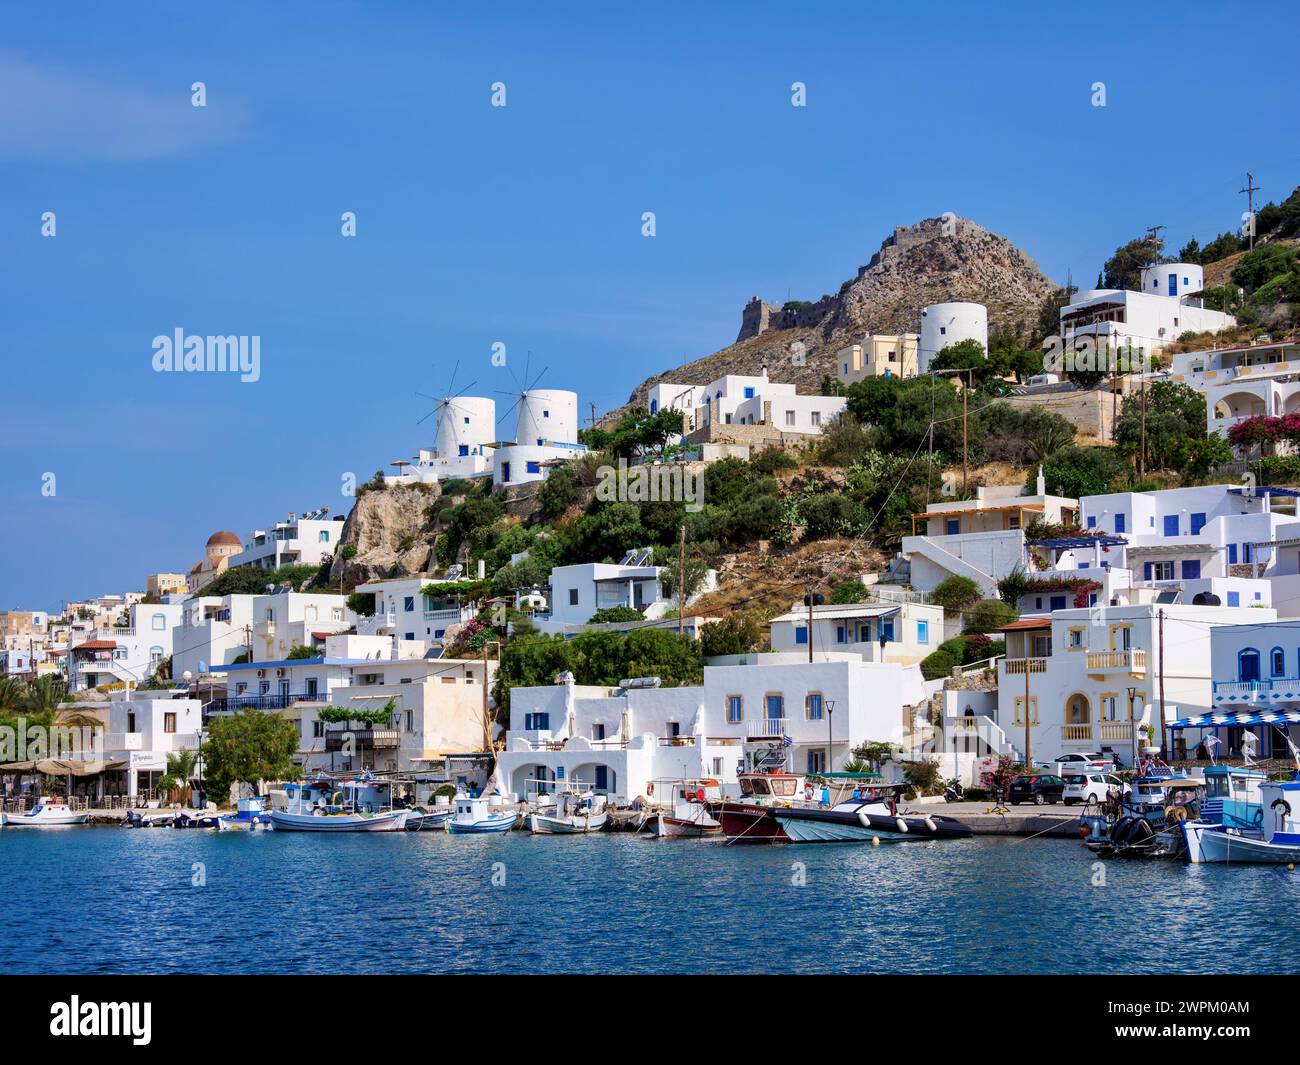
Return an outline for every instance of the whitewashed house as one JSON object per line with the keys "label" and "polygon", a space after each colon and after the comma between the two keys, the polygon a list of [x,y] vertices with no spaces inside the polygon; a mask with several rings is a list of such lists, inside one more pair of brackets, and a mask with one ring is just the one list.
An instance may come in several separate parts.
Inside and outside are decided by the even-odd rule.
{"label": "whitewashed house", "polygon": [[[1196,726],[1177,729],[1175,742],[1186,757],[1193,754],[1203,739],[1217,739],[1216,756],[1243,752],[1248,732],[1255,738],[1249,746],[1257,758],[1292,758],[1288,742],[1300,744],[1300,619],[1217,626],[1211,632],[1210,648],[1213,683],[1213,705]],[[1180,717],[1180,721],[1198,717],[1193,713]]]}
{"label": "whitewashed house", "polygon": [[1205,394],[1207,431],[1224,435],[1235,425],[1251,417],[1290,415],[1300,410],[1300,342],[1289,340],[1174,354],[1169,357],[1169,370],[1151,376],[1192,387]]}
{"label": "whitewashed house", "polygon": [[267,530],[254,530],[245,541],[241,552],[230,556],[227,567],[252,566],[272,571],[286,565],[299,564],[318,566],[327,558],[332,558],[341,539],[345,517],[341,515],[330,518],[325,517],[329,508],[325,507],[300,516],[291,512],[286,520],[277,522]]}
{"label": "whitewashed house", "polygon": [[109,763],[124,763],[113,768],[125,776],[125,794],[133,798],[156,789],[158,780],[166,771],[167,756],[184,751],[198,752],[202,741],[201,703],[197,699],[138,693],[127,697],[110,699],[106,704],[88,704],[88,708],[103,710],[105,720],[101,756]]}
{"label": "whitewashed house", "polygon": [[528,795],[531,781],[581,780],[623,802],[651,794],[650,785],[670,779],[716,778],[726,791],[734,793],[737,772],[748,765],[748,747],[756,742],[784,744],[789,766],[799,772],[823,772],[843,764],[855,746],[874,740],[901,742],[912,732],[912,708],[927,696],[917,667],[871,662],[846,653],[839,659],[812,663],[766,662],[766,656],[754,656],[755,664],[705,667],[703,685],[674,688],[646,687],[635,681],[616,688],[576,686],[569,675],[556,685],[512,689],[506,749],[498,755],[495,786],[502,794]]}
{"label": "whitewashed house", "polygon": [[[547,632],[561,632],[585,625],[599,610],[626,606],[640,611],[647,620],[656,620],[677,609],[677,598],[664,593],[662,578],[671,568],[651,564],[652,549],[631,549],[619,563],[586,563],[552,568],[550,579],[550,616],[536,616],[535,623],[540,630]],[[701,586],[692,596],[687,605],[717,588],[717,571],[709,569]]]}
{"label": "whitewashed house", "polygon": [[759,375],[725,375],[703,386],[662,382],[652,387],[648,394],[649,411],[653,414],[664,408],[680,409],[684,416],[684,429],[687,434],[710,426],[733,425],[766,425],[780,432],[816,436],[838,421],[847,405],[845,397],[798,394],[795,385],[770,381],[765,366]]}
{"label": "whitewashed house", "polygon": [[441,644],[449,627],[469,621],[477,612],[477,603],[456,604],[453,600],[438,598],[436,586],[447,581],[425,577],[413,577],[373,581],[357,586],[356,592],[374,595],[374,614],[358,616],[356,624],[358,634],[391,636],[406,641],[426,641],[430,644]]}
{"label": "whitewashed house", "polygon": [[929,592],[951,575],[965,576],[977,582],[985,598],[997,597],[997,581],[1029,563],[1024,529],[1036,519],[1046,523],[1069,523],[1075,520],[1079,505],[1075,499],[1048,495],[1040,467],[1034,494],[1019,486],[977,486],[974,499],[931,503],[924,514],[913,515],[913,534],[902,539],[900,556],[906,562],[911,584],[918,591]]}
{"label": "whitewashed house", "polygon": [[564,390],[531,389],[523,392],[516,398],[516,427],[514,440],[499,442],[492,454],[492,475],[494,487],[507,487],[544,480],[553,466],[586,453],[586,447],[578,442],[578,398],[576,393]]}
{"label": "whitewashed house", "polygon": [[813,605],[810,630],[808,606],[796,603],[789,612],[771,620],[771,647],[774,652],[800,652],[806,655],[811,642],[813,661],[844,653],[854,654],[869,662],[888,662],[906,665],[916,664],[937,649],[944,639],[944,610],[940,606],[915,602],[903,602],[894,604],[870,603]]}
{"label": "whitewashed house", "polygon": [[182,605],[137,603],[127,608],[127,626],[100,626],[69,639],[69,686],[74,692],[104,686],[137,686],[154,675],[159,665],[173,653],[173,637],[180,624]]}
{"label": "whitewashed house", "polygon": [[[1148,604],[1057,610],[1049,616],[1023,617],[1003,628],[1007,656],[998,663],[999,696],[997,722],[1023,754],[1027,712],[1032,758],[1047,761],[1066,753],[1111,752],[1127,765],[1145,743],[1138,727],[1144,722],[1152,726],[1155,746],[1160,744],[1159,704],[1162,678],[1167,724],[1176,717],[1211,709],[1210,632],[1217,626],[1273,621],[1276,614],[1270,609],[1235,608],[1178,604]],[[1163,659],[1160,630],[1163,613]]]}

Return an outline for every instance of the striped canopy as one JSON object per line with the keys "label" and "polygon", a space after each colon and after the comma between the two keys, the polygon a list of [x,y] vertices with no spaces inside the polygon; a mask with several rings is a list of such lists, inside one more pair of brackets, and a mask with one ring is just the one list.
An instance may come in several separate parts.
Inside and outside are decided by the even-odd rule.
{"label": "striped canopy", "polygon": [[1239,711],[1211,712],[1176,720],[1167,726],[1173,729],[1223,727],[1265,724],[1275,724],[1283,727],[1300,723],[1300,711],[1287,711],[1268,709],[1244,709]]}

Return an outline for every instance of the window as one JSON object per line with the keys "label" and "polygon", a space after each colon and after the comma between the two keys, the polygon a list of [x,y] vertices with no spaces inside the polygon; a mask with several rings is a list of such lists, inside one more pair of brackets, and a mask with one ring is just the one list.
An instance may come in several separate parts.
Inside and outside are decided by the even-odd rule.
{"label": "window", "polygon": [[1096,516],[1089,515],[1087,519],[1087,528],[1091,529],[1096,528],[1097,522]]}
{"label": "window", "polygon": [[1114,721],[1118,720],[1118,695],[1114,693],[1104,693],[1100,698],[1102,719],[1108,721]]}
{"label": "window", "polygon": [[1170,581],[1174,579],[1174,561],[1164,561],[1151,563],[1151,571],[1152,575],[1151,579],[1158,581]]}
{"label": "window", "polygon": [[1243,559],[1243,563],[1250,564],[1254,562],[1253,551],[1253,543],[1247,542],[1242,545]]}
{"label": "window", "polygon": [[818,692],[812,692],[807,694],[805,702],[806,719],[812,721],[820,721],[822,718],[823,703],[822,694]]}
{"label": "window", "polygon": [[892,642],[894,639],[894,619],[891,617],[880,620],[880,624],[883,636],[886,642]]}
{"label": "window", "polygon": [[960,524],[959,519],[954,518],[946,519],[945,528],[946,535],[958,535]]}
{"label": "window", "polygon": [[728,723],[740,723],[743,719],[743,700],[741,695],[728,695],[726,698],[726,719]]}
{"label": "window", "polygon": [[592,723],[592,741],[603,741],[605,738],[605,723],[597,722]]}
{"label": "window", "polygon": [[917,643],[923,645],[928,644],[928,621],[922,620],[918,620],[917,625]]}
{"label": "window", "polygon": [[1238,558],[1238,551],[1236,543],[1227,545],[1228,558],[1228,562],[1231,566],[1237,564]]}
{"label": "window", "polygon": [[466,425],[470,424],[470,420],[469,416],[465,416],[463,419],[463,424],[467,424]]}
{"label": "window", "polygon": [[1125,532],[1126,520],[1126,515],[1122,513],[1117,513],[1115,516],[1114,527],[1114,532],[1118,534]]}
{"label": "window", "polygon": [[743,395],[745,399],[750,399],[755,397],[755,389],[751,386],[746,386],[743,391]]}
{"label": "window", "polygon": [[650,412],[652,415],[658,413],[658,403],[657,399],[652,399],[650,405]]}
{"label": "window", "polygon": [[825,752],[821,750],[811,750],[808,752],[807,765],[807,774],[817,774],[825,772]]}
{"label": "window", "polygon": [[412,632],[406,632],[403,638],[407,640],[415,640],[415,634],[412,630]]}
{"label": "window", "polygon": [[1083,641],[1084,631],[1082,628],[1073,628],[1067,631],[1067,649],[1073,651],[1082,650],[1084,645]]}
{"label": "window", "polygon": [[1260,680],[1259,652],[1252,648],[1247,648],[1238,653],[1238,676],[1239,682],[1247,683]]}
{"label": "window", "polygon": [[1204,527],[1206,523],[1206,513],[1193,513],[1190,517],[1190,531],[1191,535],[1197,535]]}
{"label": "window", "polygon": [[821,426],[821,413],[818,411],[812,411],[810,416],[812,426]]}
{"label": "window", "polygon": [[766,713],[767,719],[780,719],[784,717],[784,702],[783,695],[778,693],[770,693],[765,696]]}
{"label": "window", "polygon": [[1283,650],[1279,647],[1274,647],[1270,653],[1270,671],[1272,677],[1283,677],[1285,674],[1285,656]]}
{"label": "window", "polygon": [[795,628],[795,641],[797,645],[807,645],[808,641],[808,628],[805,626],[799,626]]}
{"label": "window", "polygon": [[549,419],[549,410],[544,408],[543,413],[543,418],[545,419]]}
{"label": "window", "polygon": [[1163,533],[1167,536],[1178,536],[1179,532],[1178,515],[1166,515],[1163,519]]}
{"label": "window", "polygon": [[539,437],[536,441],[537,446],[544,446],[544,438]]}
{"label": "window", "polygon": [[1230,607],[1240,607],[1240,596],[1238,592],[1232,591],[1227,592],[1227,605]]}
{"label": "window", "polygon": [[526,713],[524,723],[526,731],[545,731],[549,729],[549,713],[543,712],[534,712],[530,713]]}
{"label": "window", "polygon": [[159,631],[166,629],[165,618],[163,614],[156,613],[152,615],[152,630]]}
{"label": "window", "polygon": [[836,628],[836,642],[839,644],[844,644],[848,642],[847,635],[848,635],[847,626],[843,624],[839,624]]}
{"label": "window", "polygon": [[574,588],[569,589],[569,605],[574,606],[578,605],[579,599],[579,594],[578,589]]}
{"label": "window", "polygon": [[413,596],[406,596],[403,601],[404,605],[403,609],[407,612],[413,612],[415,608],[414,605],[415,600]]}
{"label": "window", "polygon": [[788,426],[794,426],[796,423],[796,413],[792,410],[787,410],[785,413],[785,424]]}
{"label": "window", "polygon": [[1200,578],[1200,567],[1201,565],[1199,560],[1183,560],[1181,564],[1182,579],[1187,580],[1194,580]]}
{"label": "window", "polygon": [[172,734],[176,733],[177,727],[177,714],[174,712],[165,712],[163,716],[163,729],[164,733]]}
{"label": "window", "polygon": [[316,699],[318,694],[318,678],[313,677],[305,678],[305,692],[307,699],[312,700]]}
{"label": "window", "polygon": [[1049,610],[1053,612],[1066,609],[1067,602],[1065,596],[1051,596],[1049,599]]}
{"label": "window", "polygon": [[469,452],[469,445],[462,444],[458,446],[458,456],[463,457],[468,456]]}
{"label": "window", "polygon": [[[1014,723],[1024,726],[1025,722],[1024,708],[1025,702],[1023,695],[1014,700]],[[1031,696],[1029,702],[1029,724],[1038,725],[1038,702],[1037,697]]]}

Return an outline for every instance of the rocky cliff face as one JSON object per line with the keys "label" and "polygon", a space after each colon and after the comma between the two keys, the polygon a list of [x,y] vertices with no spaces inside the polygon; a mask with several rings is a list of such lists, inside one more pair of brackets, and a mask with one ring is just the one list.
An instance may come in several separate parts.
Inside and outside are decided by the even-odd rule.
{"label": "rocky cliff face", "polygon": [[867,333],[919,332],[920,308],[935,302],[970,301],[987,305],[991,334],[1026,338],[1044,300],[1057,289],[1028,255],[1006,239],[967,219],[934,218],[896,229],[866,265],[836,295],[779,308],[754,297],[745,305],[736,344],[647,380],[634,390],[628,403],[644,403],[647,388],[661,381],[703,384],[726,373],[757,374],[765,364],[772,380],[794,383],[803,391],[816,390],[825,374],[835,375],[835,352]]}
{"label": "rocky cliff face", "polygon": [[440,494],[437,484],[368,490],[357,499],[344,524],[340,548],[336,553],[330,576],[331,584],[345,583],[351,585],[374,579],[411,576],[430,572],[434,565],[433,550],[437,532],[436,515]]}

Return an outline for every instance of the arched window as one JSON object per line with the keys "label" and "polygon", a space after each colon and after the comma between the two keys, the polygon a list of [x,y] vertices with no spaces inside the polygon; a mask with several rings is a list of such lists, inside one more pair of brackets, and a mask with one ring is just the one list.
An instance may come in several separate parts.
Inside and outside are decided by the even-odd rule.
{"label": "arched window", "polygon": [[1253,648],[1247,648],[1238,653],[1238,676],[1239,682],[1252,682],[1260,679],[1260,673],[1259,652]]}
{"label": "arched window", "polygon": [[1285,676],[1285,655],[1283,649],[1279,647],[1274,647],[1270,652],[1270,676],[1276,678]]}

